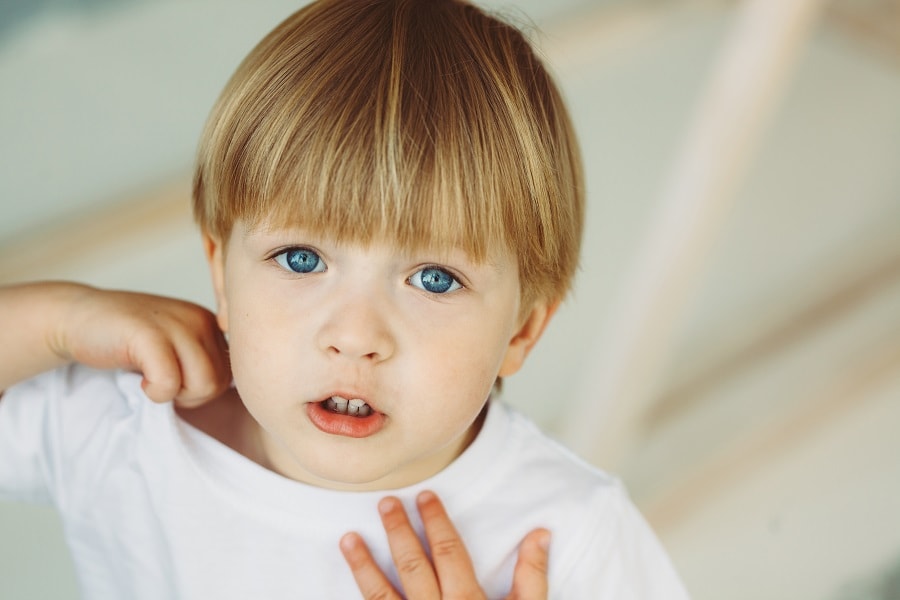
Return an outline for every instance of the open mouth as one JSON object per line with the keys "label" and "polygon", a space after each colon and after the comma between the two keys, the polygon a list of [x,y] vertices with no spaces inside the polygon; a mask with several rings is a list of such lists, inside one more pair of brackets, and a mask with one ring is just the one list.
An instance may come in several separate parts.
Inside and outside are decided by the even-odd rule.
{"label": "open mouth", "polygon": [[320,403],[325,409],[333,413],[363,418],[368,416],[375,412],[365,401],[357,398],[349,399],[338,396],[333,396],[328,398]]}
{"label": "open mouth", "polygon": [[307,414],[313,425],[324,433],[328,434],[353,438],[365,438],[376,434],[386,426],[387,416],[374,408],[361,399],[334,395],[321,401],[307,404]]}

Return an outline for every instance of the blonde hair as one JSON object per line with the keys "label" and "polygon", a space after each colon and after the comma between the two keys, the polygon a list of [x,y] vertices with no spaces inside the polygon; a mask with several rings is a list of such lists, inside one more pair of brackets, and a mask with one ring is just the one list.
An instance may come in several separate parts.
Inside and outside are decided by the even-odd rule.
{"label": "blonde hair", "polygon": [[452,0],[322,0],[297,11],[266,36],[241,63],[213,108],[201,140],[194,179],[194,215],[203,229],[218,238],[227,239],[234,222],[304,226],[328,237],[361,244],[384,238],[404,249],[461,247],[478,261],[500,242],[517,256],[523,300],[561,300],[569,287],[578,261],[583,215],[583,191],[580,156],[565,106],[551,78],[520,31],[466,3]]}

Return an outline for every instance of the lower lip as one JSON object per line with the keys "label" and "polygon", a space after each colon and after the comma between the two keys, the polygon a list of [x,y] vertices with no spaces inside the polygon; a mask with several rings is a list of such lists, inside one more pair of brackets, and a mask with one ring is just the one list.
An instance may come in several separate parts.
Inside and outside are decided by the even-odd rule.
{"label": "lower lip", "polygon": [[385,415],[375,412],[365,417],[357,417],[336,413],[327,409],[320,403],[309,403],[307,407],[307,413],[311,421],[320,431],[329,434],[355,438],[364,438],[373,435],[382,429],[385,423]]}

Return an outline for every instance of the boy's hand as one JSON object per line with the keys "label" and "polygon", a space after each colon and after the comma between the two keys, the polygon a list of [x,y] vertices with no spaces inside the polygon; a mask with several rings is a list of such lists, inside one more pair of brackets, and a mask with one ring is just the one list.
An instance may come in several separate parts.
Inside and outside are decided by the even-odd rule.
{"label": "boy's hand", "polygon": [[[411,600],[434,599],[478,599],[486,597],[476,578],[471,561],[463,543],[438,498],[432,492],[424,492],[416,499],[433,559],[433,565],[420,543],[399,500],[392,497],[385,498],[379,504],[383,524],[406,597]],[[547,530],[539,529],[531,532],[522,540],[514,572],[512,588],[507,600],[545,600],[548,594],[547,573],[547,560],[550,535]],[[398,600],[402,597],[391,585],[374,561],[363,540],[356,533],[350,533],[341,538],[341,550],[352,571],[359,588],[366,600]]]}
{"label": "boy's hand", "polygon": [[144,294],[106,291],[79,284],[63,282],[40,282],[0,287],[0,394],[11,385],[70,361],[77,361],[96,368],[119,368],[141,372],[144,377],[143,386],[148,396],[157,401],[177,400],[187,405],[195,405],[215,396],[226,388],[231,379],[226,343],[213,315],[206,309],[187,302]]}
{"label": "boy's hand", "polygon": [[48,342],[53,352],[62,359],[75,361],[97,368],[118,368],[140,372],[143,376],[142,386],[147,396],[158,403],[173,400],[187,406],[197,405],[220,394],[232,382],[226,341],[212,313],[203,307],[185,301],[138,293],[107,291],[78,285],[78,292],[73,294]]}

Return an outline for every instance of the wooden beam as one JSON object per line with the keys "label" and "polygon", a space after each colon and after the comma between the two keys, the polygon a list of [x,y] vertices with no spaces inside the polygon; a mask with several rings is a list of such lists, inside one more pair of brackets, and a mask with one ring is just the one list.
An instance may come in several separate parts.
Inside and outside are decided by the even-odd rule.
{"label": "wooden beam", "polygon": [[0,243],[0,284],[37,278],[49,263],[58,266],[76,265],[86,253],[95,250],[99,244],[113,244],[166,224],[182,220],[190,221],[190,183],[186,178],[165,185],[141,195],[93,210],[61,218],[39,228],[25,231]]}
{"label": "wooden beam", "polygon": [[[703,509],[706,503],[715,503],[719,494],[731,489],[742,480],[778,463],[779,459],[829,426],[833,426],[861,407],[868,399],[876,397],[881,389],[897,381],[900,362],[900,347],[896,342],[896,326],[895,333],[873,342],[866,350],[851,357],[841,368],[820,374],[820,379],[810,378],[805,397],[785,399],[786,410],[763,425],[736,432],[726,444],[709,448],[706,459],[687,465],[665,485],[659,485],[634,499],[658,532],[676,526]],[[694,439],[686,442],[696,443]]]}
{"label": "wooden beam", "polygon": [[660,199],[654,219],[647,230],[638,256],[614,310],[611,331],[590,352],[586,374],[562,432],[562,439],[590,461],[615,467],[641,434],[641,420],[653,396],[669,352],[675,328],[694,289],[723,222],[735,187],[746,169],[770,113],[786,83],[790,69],[810,31],[822,0],[746,0],[739,8],[736,25],[723,50]]}

